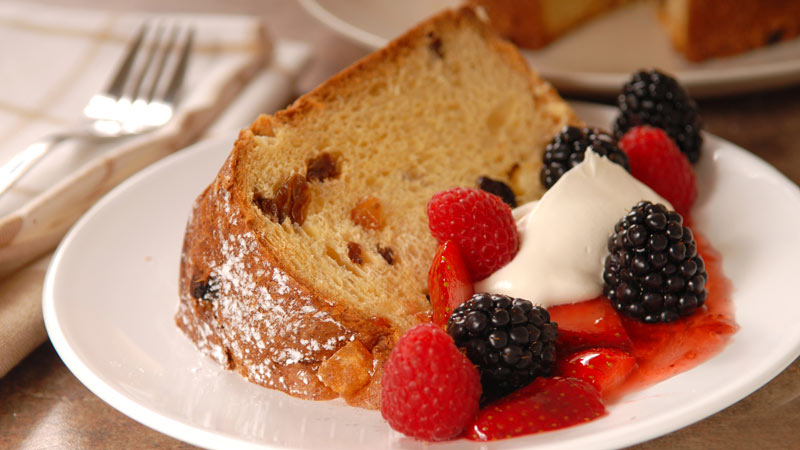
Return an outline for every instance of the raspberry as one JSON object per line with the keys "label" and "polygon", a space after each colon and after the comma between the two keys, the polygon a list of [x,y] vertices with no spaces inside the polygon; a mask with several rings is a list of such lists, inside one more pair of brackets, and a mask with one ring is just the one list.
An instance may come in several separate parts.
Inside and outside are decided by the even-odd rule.
{"label": "raspberry", "polygon": [[519,247],[519,241],[516,226],[509,207],[499,197],[477,189],[467,188],[454,188],[434,194],[427,206],[427,213],[430,231],[440,244],[448,240],[455,241],[464,258],[468,270],[473,281],[478,281],[486,277],[513,259]]}
{"label": "raspberry", "polygon": [[672,204],[676,211],[686,218],[697,196],[697,191],[693,169],[687,157],[680,151],[675,143],[663,130],[648,126],[640,126],[633,128],[626,133],[619,142],[619,146],[628,156],[632,175],[647,185]]}
{"label": "raspberry", "polygon": [[407,332],[397,343],[384,367],[381,396],[381,414],[392,428],[414,438],[429,441],[447,440],[461,433],[477,414],[481,395],[480,375],[470,361],[458,350],[453,341],[441,328],[431,323],[424,323],[416,326]]}

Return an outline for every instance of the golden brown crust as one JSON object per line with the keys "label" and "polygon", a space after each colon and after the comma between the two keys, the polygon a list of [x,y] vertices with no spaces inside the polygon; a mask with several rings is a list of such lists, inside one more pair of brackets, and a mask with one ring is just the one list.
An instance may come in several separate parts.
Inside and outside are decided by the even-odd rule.
{"label": "golden brown crust", "polygon": [[[538,49],[546,46],[566,33],[598,15],[631,0],[595,0],[577,5],[570,4],[569,0],[550,1],[550,5],[556,5],[555,12],[548,13],[548,9],[554,8],[541,0],[468,0],[469,4],[483,9],[493,28],[503,36],[520,46],[532,49]],[[561,15],[556,22],[554,15]]]}
{"label": "golden brown crust", "polygon": [[[180,277],[180,305],[176,320],[179,327],[205,352],[229,369],[236,370],[253,382],[281,390],[299,397],[318,400],[333,398],[337,396],[315,376],[320,364],[336,352],[337,348],[356,339],[367,348],[373,348],[381,339],[389,339],[393,332],[384,321],[361,316],[327,299],[321,298],[312,286],[304,284],[283,270],[280,260],[253,230],[254,217],[246,193],[237,188],[241,183],[243,153],[255,150],[254,135],[246,130],[241,132],[234,149],[212,185],[202,194],[195,206],[186,230]],[[205,294],[196,298],[195,285],[205,283]]]}
{"label": "golden brown crust", "polygon": [[[269,118],[265,116],[260,117],[252,124],[251,129],[255,135],[272,135],[272,128],[281,125],[296,125],[297,121],[315,112],[321,112],[328,99],[334,96],[346,95],[358,78],[371,76],[373,67],[400,59],[408,48],[412,47],[444,22],[457,27],[462,20],[478,24],[477,28],[507,60],[518,71],[530,74],[531,95],[547,103],[563,104],[556,90],[549,84],[542,81],[529,66],[524,58],[514,46],[493,34],[475,14],[472,8],[464,7],[457,10],[447,10],[421,23],[401,37],[390,42],[387,46],[368,55],[299,98],[289,108],[277,112]],[[579,119],[565,106],[565,113],[571,114],[570,123],[579,123]],[[536,2],[521,1],[520,6]],[[561,117],[559,112],[556,116]]]}
{"label": "golden brown crust", "polygon": [[[791,0],[766,0],[733,2],[729,0],[662,0],[658,2],[659,16],[675,48],[691,61],[703,61],[711,58],[729,56],[790,39],[800,35],[800,2]],[[598,15],[627,2],[626,0],[599,0],[566,7],[583,9],[569,11],[575,16],[563,18],[563,22],[558,23],[546,13],[547,2],[539,0],[467,0],[470,4],[481,7],[486,13],[493,27],[501,34],[522,47],[537,49],[544,47],[571,30]],[[557,0],[567,5],[567,0]]]}
{"label": "golden brown crust", "polygon": [[[419,24],[402,36],[390,42],[384,47],[366,56],[321,84],[314,89],[300,97],[288,108],[277,112],[271,118],[272,126],[287,125],[295,125],[300,119],[305,119],[307,115],[324,110],[326,104],[333,98],[339,96],[346,96],[355,86],[359,86],[357,80],[372,76],[374,67],[380,65],[393,64],[402,59],[412,47],[419,46],[427,34],[442,26],[459,27],[462,21],[466,21],[476,24],[482,24],[476,27],[489,39],[490,32],[475,15],[471,8],[464,7],[458,10],[446,10],[435,16]],[[255,134],[260,134],[255,130],[262,130],[263,124],[258,119],[251,128]],[[528,70],[527,65],[523,63],[526,71]],[[519,56],[515,50],[515,56]]]}
{"label": "golden brown crust", "polygon": [[698,1],[686,0],[685,17],[678,17],[666,14],[667,2],[663,2],[659,15],[671,37],[674,46],[685,55],[688,60],[701,61],[716,57],[725,57],[793,38],[800,34],[800,2],[788,0],[765,0],[741,2],[721,1]]}
{"label": "golden brown crust", "polygon": [[[551,133],[565,122],[577,123],[577,118],[552,88],[533,73],[513,46],[496,38],[470,9],[445,12],[419,25],[383,49],[368,56],[300,98],[290,107],[271,116],[259,116],[249,128],[241,132],[231,153],[213,182],[196,201],[186,229],[180,275],[180,301],[176,322],[199,349],[230,369],[236,370],[253,382],[302,398],[320,400],[342,396],[349,404],[369,408],[379,408],[382,367],[394,344],[404,330],[398,323],[406,325],[429,321],[429,310],[417,306],[426,299],[395,299],[406,316],[400,321],[361,312],[322,292],[306,274],[293,272],[258,229],[266,217],[253,206],[253,168],[249,165],[264,149],[264,142],[293,128],[303,130],[309,120],[327,112],[337,101],[364,87],[364,80],[372,80],[381,67],[401,65],[412,49],[430,45],[429,33],[466,26],[479,33],[519,76],[527,77],[529,93],[536,108],[541,109],[545,128]],[[529,166],[524,170],[529,179],[538,179]]]}
{"label": "golden brown crust", "polygon": [[471,5],[483,8],[493,28],[504,37],[521,46],[532,49],[542,48],[556,38],[546,30],[541,13],[539,2],[535,0],[528,1],[510,0],[468,0]]}

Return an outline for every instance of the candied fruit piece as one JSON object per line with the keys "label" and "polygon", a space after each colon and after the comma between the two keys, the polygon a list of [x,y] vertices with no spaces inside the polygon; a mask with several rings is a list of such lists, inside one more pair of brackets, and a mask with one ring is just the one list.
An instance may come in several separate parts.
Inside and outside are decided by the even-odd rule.
{"label": "candied fruit piece", "polygon": [[371,378],[370,371],[373,365],[372,356],[365,346],[358,340],[353,340],[342,347],[319,366],[318,375],[324,384],[344,397],[350,396],[367,385]]}
{"label": "candied fruit piece", "polygon": [[376,197],[368,196],[361,199],[351,211],[351,218],[354,223],[366,229],[379,230],[383,228],[384,224],[381,202]]}

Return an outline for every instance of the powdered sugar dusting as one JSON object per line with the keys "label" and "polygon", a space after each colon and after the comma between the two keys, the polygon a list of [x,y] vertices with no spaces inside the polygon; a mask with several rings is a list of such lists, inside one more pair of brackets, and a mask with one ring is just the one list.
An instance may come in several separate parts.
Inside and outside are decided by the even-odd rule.
{"label": "powdered sugar dusting", "polygon": [[[292,393],[302,393],[310,378],[317,379],[315,371],[319,364],[345,342],[352,340],[355,336],[325,311],[318,309],[309,296],[295,287],[292,278],[278,267],[272,267],[256,255],[261,251],[258,236],[252,231],[231,232],[238,229],[235,224],[244,222],[237,207],[231,204],[229,192],[220,189],[212,193],[210,200],[217,209],[215,229],[210,240],[218,254],[199,262],[198,266],[209,268],[208,284],[213,286],[219,294],[211,301],[202,301],[202,307],[213,308],[213,313],[205,315],[202,320],[187,309],[194,300],[185,292],[178,313],[186,330],[193,330],[196,345],[205,353],[226,366],[234,363],[228,359],[233,358],[238,368],[246,370],[248,378],[257,383]],[[287,366],[295,367],[292,377],[285,377]],[[324,335],[328,338],[322,343],[312,336]],[[182,255],[187,261],[190,256]]]}

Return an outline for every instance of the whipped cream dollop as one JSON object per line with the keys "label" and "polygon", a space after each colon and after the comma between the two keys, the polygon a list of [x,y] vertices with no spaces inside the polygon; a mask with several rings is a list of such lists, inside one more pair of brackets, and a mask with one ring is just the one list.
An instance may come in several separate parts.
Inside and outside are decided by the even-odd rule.
{"label": "whipped cream dollop", "polygon": [[673,210],[671,204],[632,176],[622,167],[588,149],[583,161],[565,173],[538,201],[522,205],[513,211],[520,239],[520,248],[513,260],[485,279],[475,284],[476,292],[498,293],[526,299],[545,307],[591,299],[602,294],[603,285],[602,272],[607,251],[607,241],[616,223],[640,201],[645,200],[662,204]]}

